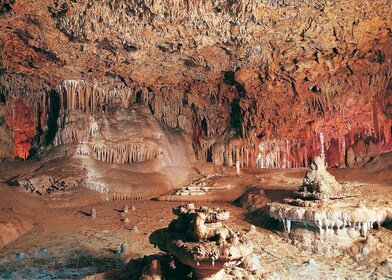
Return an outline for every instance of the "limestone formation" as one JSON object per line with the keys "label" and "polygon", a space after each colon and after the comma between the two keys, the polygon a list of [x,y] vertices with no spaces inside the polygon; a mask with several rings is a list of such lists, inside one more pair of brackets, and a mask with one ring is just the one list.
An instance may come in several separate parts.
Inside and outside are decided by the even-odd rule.
{"label": "limestone formation", "polygon": [[356,143],[349,147],[346,152],[346,166],[350,168],[361,167],[365,165],[370,162],[376,158],[377,158],[380,153],[380,150],[377,144],[376,145],[373,141],[369,141],[366,145],[362,139]]}
{"label": "limestone formation", "polygon": [[330,174],[327,170],[322,157],[315,157],[314,160],[306,174],[302,185],[296,195],[301,198],[324,199],[331,199],[347,197],[352,196],[357,196],[360,194],[356,191],[348,184],[343,184],[336,181],[335,177]]}
{"label": "limestone formation", "polygon": [[130,230],[132,233],[138,233],[139,231],[138,227],[135,225],[133,226],[132,227]]}
{"label": "limestone formation", "polygon": [[[174,255],[180,262],[191,267],[197,279],[220,279],[224,273],[222,269],[226,263],[241,261],[252,254],[253,246],[247,235],[235,232],[221,223],[229,218],[229,212],[218,208],[212,208],[204,207],[196,208],[193,204],[189,204],[173,208],[173,213],[179,217],[170,223],[168,228],[158,230],[151,234],[150,239],[151,243],[158,246],[161,250]],[[247,264],[254,269],[250,263],[257,264],[249,260]]]}
{"label": "limestone formation", "polygon": [[298,198],[285,198],[284,203],[274,202],[269,204],[269,212],[270,216],[281,221],[288,238],[292,243],[300,247],[311,251],[332,253],[336,250],[349,248],[355,240],[361,238],[366,238],[370,230],[380,228],[383,223],[392,220],[392,210],[391,206],[387,204],[380,205],[371,205],[367,203],[363,203],[357,197],[360,193],[346,184],[339,184],[336,180],[326,169],[322,157],[316,157],[309,170],[305,175],[304,182],[299,191],[293,193]]}
{"label": "limestone formation", "polygon": [[[356,145],[361,137],[366,143],[372,139],[382,152],[390,149],[391,136],[391,10],[389,1],[250,1],[166,1],[95,1],[46,0],[27,4],[23,0],[0,3],[1,26],[0,105],[0,157],[25,158],[38,155],[49,146],[84,141],[105,129],[103,112],[110,113],[113,104],[132,110],[135,104],[145,107],[160,124],[191,136],[195,155],[198,159],[232,167],[239,161],[241,167],[276,167],[287,168],[308,166],[310,159],[324,149],[328,166],[343,166],[347,149]],[[102,141],[90,142],[87,149],[78,149],[79,154],[90,154],[99,160],[109,163],[136,163],[162,156],[159,143],[150,137],[141,142],[138,138],[112,140],[104,135]],[[358,151],[357,166],[362,164],[366,151]],[[131,114],[138,118],[138,110]]]}

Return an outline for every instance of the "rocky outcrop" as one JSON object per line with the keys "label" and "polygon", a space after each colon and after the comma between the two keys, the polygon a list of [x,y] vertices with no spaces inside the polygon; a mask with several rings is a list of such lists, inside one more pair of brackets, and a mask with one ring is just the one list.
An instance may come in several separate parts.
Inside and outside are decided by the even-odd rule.
{"label": "rocky outcrop", "polygon": [[20,178],[17,180],[20,185],[25,188],[26,191],[32,192],[41,195],[49,194],[53,192],[60,191],[68,190],[77,186],[82,182],[84,178],[84,174],[82,173],[80,174],[76,174],[72,176],[64,178],[60,177],[56,178],[46,175],[39,175],[35,177],[27,178]]}

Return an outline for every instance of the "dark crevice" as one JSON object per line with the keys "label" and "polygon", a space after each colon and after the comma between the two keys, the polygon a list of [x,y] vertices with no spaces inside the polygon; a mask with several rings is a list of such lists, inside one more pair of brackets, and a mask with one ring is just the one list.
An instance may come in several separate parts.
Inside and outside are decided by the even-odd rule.
{"label": "dark crevice", "polygon": [[237,99],[236,99],[232,101],[230,105],[231,107],[230,118],[230,122],[231,128],[233,128],[235,130],[237,134],[242,136],[242,123],[243,119],[242,110],[239,104],[239,100]]}
{"label": "dark crevice", "polygon": [[4,93],[2,92],[0,92],[0,104],[5,104],[6,102],[6,98]]}
{"label": "dark crevice", "polygon": [[54,139],[58,129],[57,120],[59,116],[61,104],[60,97],[58,93],[56,91],[52,90],[49,95],[50,99],[50,106],[48,114],[47,126],[48,128],[47,132],[45,136],[45,141],[46,145],[47,145],[51,144]]}

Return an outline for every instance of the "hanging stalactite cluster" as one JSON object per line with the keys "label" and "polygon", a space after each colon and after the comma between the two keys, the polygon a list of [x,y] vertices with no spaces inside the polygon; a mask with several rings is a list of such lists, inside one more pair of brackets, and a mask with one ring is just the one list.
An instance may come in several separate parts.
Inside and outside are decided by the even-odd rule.
{"label": "hanging stalactite cluster", "polygon": [[137,143],[130,143],[132,142],[117,144],[95,143],[92,146],[93,155],[99,160],[109,163],[123,164],[136,163],[145,161],[156,158],[161,154],[159,147],[157,144],[151,141],[144,141]]}

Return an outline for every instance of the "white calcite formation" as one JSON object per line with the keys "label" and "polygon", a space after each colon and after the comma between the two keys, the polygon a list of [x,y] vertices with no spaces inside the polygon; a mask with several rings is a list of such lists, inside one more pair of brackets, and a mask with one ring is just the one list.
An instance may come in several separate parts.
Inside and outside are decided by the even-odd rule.
{"label": "white calcite formation", "polygon": [[[103,199],[121,201],[133,201],[154,197],[175,187],[186,180],[188,175],[196,172],[190,169],[180,174],[171,166],[189,166],[192,159],[192,150],[190,137],[181,135],[176,131],[165,126],[153,115],[152,108],[148,107],[143,103],[148,96],[148,91],[142,89],[125,87],[123,83],[113,79],[105,79],[101,80],[91,79],[89,80],[66,80],[56,88],[59,94],[58,99],[52,100],[42,107],[48,109],[49,103],[56,101],[57,114],[52,118],[53,126],[50,135],[50,142],[46,136],[39,137],[35,143],[36,156],[42,160],[42,167],[17,178],[18,183],[28,190],[42,194],[73,187],[83,186],[89,189],[100,193]],[[60,158],[63,166],[56,165]],[[161,109],[157,104],[154,112]],[[45,96],[46,101],[50,96]]]}
{"label": "white calcite formation", "polygon": [[347,185],[339,184],[333,176],[327,172],[321,157],[316,157],[309,171],[305,174],[304,182],[299,191],[295,192],[296,198],[286,198],[283,203],[274,202],[270,204],[269,212],[270,216],[281,221],[283,225],[286,236],[294,244],[304,248],[319,252],[331,252],[335,249],[347,248],[358,238],[366,238],[371,229],[380,228],[383,223],[392,219],[392,207],[387,204],[372,205],[366,202],[362,202],[357,198],[358,192]]}
{"label": "white calcite formation", "polygon": [[222,279],[224,264],[232,262],[239,262],[251,256],[253,251],[253,245],[247,235],[238,233],[221,223],[229,218],[229,212],[218,208],[211,209],[207,207],[196,208],[192,203],[187,205],[182,205],[173,209],[173,213],[178,216],[178,219],[172,221],[168,228],[158,230],[151,234],[150,239],[150,243],[154,244],[164,251],[173,255],[182,263],[191,267],[196,279]]}

